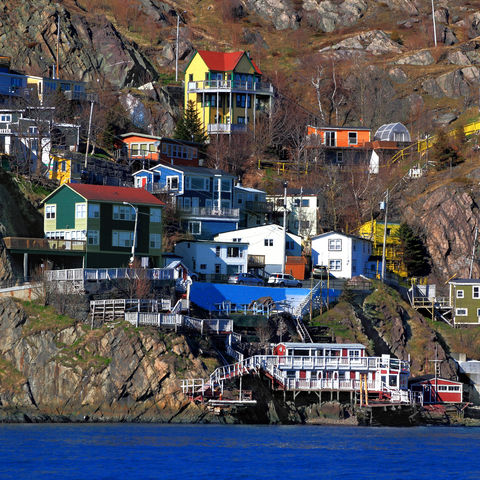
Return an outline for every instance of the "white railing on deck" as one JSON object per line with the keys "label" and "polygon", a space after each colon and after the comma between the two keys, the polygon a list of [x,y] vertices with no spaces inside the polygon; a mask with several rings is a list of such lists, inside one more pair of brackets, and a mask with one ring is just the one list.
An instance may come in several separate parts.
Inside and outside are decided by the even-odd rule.
{"label": "white railing on deck", "polygon": [[160,268],[146,269],[113,268],[89,269],[77,268],[79,269],[52,270],[46,271],[45,274],[47,281],[98,281],[124,279],[140,279],[144,278],[150,280],[174,280],[174,269]]}

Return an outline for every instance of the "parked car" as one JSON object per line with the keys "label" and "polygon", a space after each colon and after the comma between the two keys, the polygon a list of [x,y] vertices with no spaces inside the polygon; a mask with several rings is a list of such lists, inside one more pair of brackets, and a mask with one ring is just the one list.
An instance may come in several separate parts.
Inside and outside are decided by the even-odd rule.
{"label": "parked car", "polygon": [[228,283],[231,284],[247,285],[262,286],[264,285],[264,281],[260,278],[252,274],[248,273],[237,273],[239,274],[230,275],[228,279]]}
{"label": "parked car", "polygon": [[267,284],[272,286],[289,287],[302,287],[302,283],[289,274],[273,273],[268,278]]}
{"label": "parked car", "polygon": [[327,267],[323,265],[315,265],[313,268],[312,272],[313,278],[327,279],[328,275],[329,275]]}

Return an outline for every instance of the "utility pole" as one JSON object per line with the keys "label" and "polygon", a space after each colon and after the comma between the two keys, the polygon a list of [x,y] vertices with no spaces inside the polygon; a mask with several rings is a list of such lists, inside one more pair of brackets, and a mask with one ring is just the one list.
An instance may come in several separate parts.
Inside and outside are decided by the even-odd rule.
{"label": "utility pole", "polygon": [[177,17],[176,36],[175,60],[175,74],[176,72],[175,80],[178,81],[178,58],[179,38],[179,27],[180,15],[184,15],[183,14],[187,12],[185,11],[184,11],[180,14],[176,12]]}
{"label": "utility pole", "polygon": [[60,32],[60,16],[58,12],[57,15],[57,35],[56,54],[56,79],[59,79],[59,52]]}
{"label": "utility pole", "polygon": [[473,268],[473,264],[475,256],[476,247],[478,235],[478,227],[475,227],[475,235],[472,249],[472,253],[470,262],[469,277],[471,280],[472,276]]}
{"label": "utility pole", "polygon": [[435,12],[434,7],[434,0],[431,0],[432,10],[433,29],[434,41],[434,46],[437,47],[437,43],[436,28]]}
{"label": "utility pole", "polygon": [[94,102],[95,101],[91,100],[91,105],[90,110],[89,121],[87,138],[87,142],[85,156],[84,164],[84,168],[87,169],[88,163],[88,153],[90,141],[91,126],[92,120]]}
{"label": "utility pole", "polygon": [[385,203],[385,213],[383,238],[382,259],[382,265],[381,278],[383,284],[384,282],[385,272],[386,252],[386,248],[387,226],[388,209],[389,197],[389,191],[387,188],[386,192]]}
{"label": "utility pole", "polygon": [[284,181],[283,183],[284,191],[284,200],[283,223],[284,233],[282,252],[283,252],[282,259],[282,271],[283,275],[285,273],[286,255],[286,249],[287,227],[287,193],[288,181]]}

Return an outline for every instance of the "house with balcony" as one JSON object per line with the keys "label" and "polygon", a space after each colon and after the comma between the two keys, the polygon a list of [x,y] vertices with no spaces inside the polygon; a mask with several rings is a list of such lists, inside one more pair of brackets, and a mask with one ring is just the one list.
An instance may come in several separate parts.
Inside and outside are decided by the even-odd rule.
{"label": "house with balcony", "polygon": [[228,53],[202,50],[198,50],[193,55],[185,70],[185,107],[189,101],[193,101],[203,126],[208,134],[229,134],[245,131],[250,123],[255,130],[257,118],[261,112],[271,110],[274,92],[272,84],[262,82],[262,73],[258,67],[251,58],[248,52],[240,51]]}
{"label": "house with balcony", "polygon": [[132,246],[135,238],[135,259],[140,260],[143,266],[162,267],[161,257],[162,241],[162,208],[165,204],[145,190],[125,187],[102,186],[81,184],[63,184],[43,200],[44,210],[44,239],[8,237],[4,239],[5,245],[11,254],[23,255],[23,265],[28,264],[28,258],[35,259],[37,264],[50,261],[58,268],[112,268],[128,266],[132,255]]}
{"label": "house with balcony", "polygon": [[181,257],[183,262],[189,270],[197,274],[199,280],[208,281],[226,281],[228,276],[238,273],[246,273],[247,269],[248,253],[247,255],[248,244],[240,242],[234,242],[214,240],[199,240],[195,241],[184,241],[178,242],[175,246],[175,254]]}
{"label": "house with balcony", "polygon": [[5,104],[21,97],[34,99],[34,95],[42,106],[49,95],[59,91],[63,93],[66,99],[72,101],[88,101],[92,99],[91,95],[86,93],[86,86],[85,82],[28,75],[11,69],[11,58],[3,56],[0,59],[0,103]]}
{"label": "house with balcony", "polygon": [[150,169],[137,171],[133,174],[135,187],[144,189],[155,194],[162,193],[170,195],[181,219],[181,226],[196,239],[212,239],[216,234],[226,231],[237,229],[240,217],[239,208],[233,208],[234,176],[221,170],[203,167],[175,166],[160,164]]}
{"label": "house with balcony", "polygon": [[[311,238],[317,234],[318,224],[318,213],[319,201],[318,194],[313,191],[301,188],[302,189],[289,189],[286,199],[287,219],[287,230],[300,236],[305,240]],[[284,206],[284,194],[279,192],[279,194],[267,195],[266,200],[268,204],[269,216],[274,223],[283,224]]]}
{"label": "house with balcony", "polygon": [[53,149],[63,151],[76,151],[79,143],[79,125],[53,122],[52,117],[54,113],[54,107],[29,107],[21,109],[0,109],[0,152],[14,156],[18,166],[29,172],[36,171],[39,159],[46,169],[50,163],[50,153]]}
{"label": "house with balcony", "polygon": [[313,237],[311,242],[312,256],[312,265],[325,267],[331,275],[337,278],[349,279],[356,276],[361,275],[370,277],[375,276],[377,269],[376,261],[371,258],[372,250],[372,242],[366,239],[332,231]]}
{"label": "house with balcony", "polygon": [[273,224],[266,225],[221,233],[215,236],[215,241],[227,241],[235,243],[244,243],[248,244],[248,271],[252,271],[260,275],[280,272],[282,268],[282,255],[298,257],[302,254],[302,239],[297,235],[287,232],[285,236],[283,227]]}
{"label": "house with balcony", "polygon": [[362,161],[366,161],[370,158],[371,148],[371,130],[363,127],[346,127],[322,126],[318,127],[314,126],[308,126],[307,129],[308,150],[318,150],[318,158],[322,158],[328,163],[339,165],[347,163],[358,163]]}
{"label": "house with balcony", "polygon": [[160,162],[171,165],[196,166],[201,166],[203,159],[200,159],[199,152],[199,143],[133,132],[131,132],[120,135],[122,142],[117,144],[115,154],[116,158],[130,164],[136,163],[144,168],[149,168]]}
{"label": "house with balcony", "polygon": [[267,214],[269,211],[269,205],[266,199],[266,192],[264,191],[236,184],[234,188],[233,203],[234,208],[238,208],[240,215],[239,228],[248,228],[265,224]]}

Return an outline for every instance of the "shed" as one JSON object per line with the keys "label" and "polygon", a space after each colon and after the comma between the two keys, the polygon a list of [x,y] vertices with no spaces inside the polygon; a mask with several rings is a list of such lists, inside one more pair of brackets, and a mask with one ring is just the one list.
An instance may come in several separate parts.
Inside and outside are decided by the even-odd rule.
{"label": "shed", "polygon": [[384,141],[406,143],[411,143],[411,137],[406,127],[402,123],[396,122],[398,123],[383,124],[377,131],[374,136],[374,141]]}
{"label": "shed", "polygon": [[288,273],[294,276],[298,280],[305,280],[305,273],[307,262],[306,257],[302,256],[287,256],[286,261],[285,269],[285,273]]}
{"label": "shed", "polygon": [[412,392],[419,392],[423,394],[423,403],[426,404],[451,403],[461,403],[463,396],[463,383],[440,378],[435,379],[432,375],[427,378],[421,379],[417,378],[412,380],[410,385]]}

